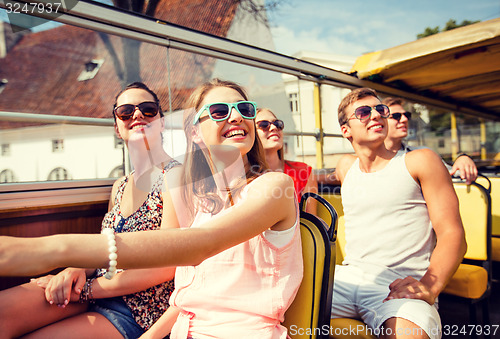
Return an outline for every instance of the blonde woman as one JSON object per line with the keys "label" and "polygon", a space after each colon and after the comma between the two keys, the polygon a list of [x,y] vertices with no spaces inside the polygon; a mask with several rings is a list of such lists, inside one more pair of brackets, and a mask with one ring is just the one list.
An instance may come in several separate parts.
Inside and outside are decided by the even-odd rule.
{"label": "blonde woman", "polygon": [[[283,136],[284,122],[278,119],[272,111],[268,108],[259,108],[257,111],[256,124],[258,136],[263,146],[267,163],[270,169],[274,171],[279,171],[291,176],[294,181],[294,186],[298,199],[306,192],[318,193],[318,184],[312,172],[312,167],[302,162],[290,161],[284,159],[283,153]],[[316,213],[316,200],[310,199],[306,208],[307,211],[314,214]]]}

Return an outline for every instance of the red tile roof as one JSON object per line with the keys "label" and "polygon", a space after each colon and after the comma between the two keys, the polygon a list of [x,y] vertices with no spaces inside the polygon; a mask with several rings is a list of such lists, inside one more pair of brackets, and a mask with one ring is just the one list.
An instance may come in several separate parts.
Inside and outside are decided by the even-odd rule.
{"label": "red tile roof", "polygon": [[[111,110],[114,98],[121,87],[110,54],[98,33],[93,31],[72,26],[65,25],[56,28],[26,35],[14,46],[10,49],[6,57],[0,61],[0,79],[7,79],[8,83],[0,94],[0,111],[6,111],[90,117],[111,117]],[[156,13],[156,18],[219,36],[226,36],[236,11],[237,3],[233,0],[220,0],[207,2],[203,0],[160,0]],[[211,76],[215,59],[171,49],[169,53],[170,67],[170,78],[173,110],[182,108],[193,87],[209,79]],[[158,94],[164,110],[169,111],[168,89],[169,79],[166,48],[142,42],[140,46],[140,72],[142,80]],[[94,59],[103,59],[104,63],[93,79],[82,81],[77,80],[86,62]],[[115,36],[108,36],[123,66],[122,38]],[[19,123],[8,123],[2,122],[1,127],[20,127]]]}

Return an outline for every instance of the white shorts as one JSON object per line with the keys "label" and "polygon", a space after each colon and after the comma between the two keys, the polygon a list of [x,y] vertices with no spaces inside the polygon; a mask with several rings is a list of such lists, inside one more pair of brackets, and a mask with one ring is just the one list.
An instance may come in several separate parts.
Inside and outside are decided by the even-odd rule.
{"label": "white shorts", "polygon": [[331,318],[351,318],[360,319],[378,336],[382,331],[381,326],[388,319],[394,317],[403,318],[412,322],[424,330],[431,339],[441,338],[441,322],[436,303],[431,305],[424,301],[415,299],[393,299],[383,303],[389,292],[389,286],[396,278],[405,278],[396,275],[388,270],[382,274],[367,273],[356,267],[337,265],[335,270],[333,300]]}

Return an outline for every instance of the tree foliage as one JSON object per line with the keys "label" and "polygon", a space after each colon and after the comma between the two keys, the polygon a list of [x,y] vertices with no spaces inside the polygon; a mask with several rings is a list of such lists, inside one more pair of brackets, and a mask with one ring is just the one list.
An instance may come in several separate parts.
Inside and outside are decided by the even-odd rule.
{"label": "tree foliage", "polygon": [[268,26],[269,24],[266,13],[268,12],[277,11],[281,5],[288,0],[268,0],[262,3],[256,0],[233,0],[239,4],[241,9],[246,12],[250,13],[256,20],[261,22]]}
{"label": "tree foliage", "polygon": [[[129,83],[137,81],[141,81],[140,70],[140,41],[125,38],[121,38],[123,42],[122,47],[123,62],[121,62],[117,52],[111,42],[107,34],[100,32],[99,35],[108,50],[113,61],[114,68],[123,89]],[[242,10],[251,14],[256,20],[268,25],[266,12],[271,11],[276,11],[281,4],[288,0],[271,0],[267,1],[251,0],[232,0],[239,4]],[[152,17],[155,17],[157,7],[160,1],[169,1],[167,0],[112,0],[115,7]],[[211,1],[219,1],[217,0],[208,0]]]}
{"label": "tree foliage", "polygon": [[465,26],[479,22],[480,21],[476,21],[464,20],[461,22],[463,23],[457,24],[456,20],[452,19],[450,19],[445,25],[443,29],[441,30],[439,26],[433,27],[426,27],[423,33],[417,34],[417,39],[423,38],[432,35],[442,32]]}

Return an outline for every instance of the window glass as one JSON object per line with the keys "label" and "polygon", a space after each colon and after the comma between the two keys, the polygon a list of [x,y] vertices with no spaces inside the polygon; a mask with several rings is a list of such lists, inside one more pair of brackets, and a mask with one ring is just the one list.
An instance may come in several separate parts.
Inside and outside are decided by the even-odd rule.
{"label": "window glass", "polygon": [[405,141],[412,146],[424,146],[432,149],[439,154],[446,161],[451,164],[455,160],[452,156],[464,153],[472,157],[478,166],[485,168],[493,165],[500,166],[500,141],[500,123],[497,122],[487,121],[471,116],[460,114],[455,114],[456,128],[456,132],[453,131],[453,123],[452,112],[436,109],[432,107],[411,102],[407,102],[404,108],[412,113],[412,117],[409,125],[408,136]]}
{"label": "window glass", "polygon": [[[0,142],[4,156],[8,161],[0,161],[0,171],[9,170],[4,176],[3,182],[31,182],[35,181],[97,179],[120,176],[133,170],[126,147],[115,134],[112,110],[115,97],[122,87],[134,81],[142,81],[157,93],[165,116],[164,147],[168,153],[182,160],[185,149],[185,141],[182,125],[183,110],[187,100],[194,88],[214,77],[232,80],[244,86],[252,100],[264,107],[271,107],[286,124],[286,130],[296,134],[301,130],[292,116],[283,74],[183,51],[69,25],[59,25],[36,33],[26,33],[10,47],[2,61],[0,77],[9,80],[0,96],[0,111],[8,115],[0,121]],[[287,157],[293,160],[303,153],[295,136],[286,136]]]}
{"label": "window glass", "polygon": [[64,150],[64,140],[62,139],[53,139],[52,142],[52,152],[54,153],[59,152],[63,152]]}
{"label": "window glass", "polygon": [[[319,87],[312,81],[300,80],[294,76],[215,58],[204,55],[74,26],[51,22],[48,27],[17,31],[6,23],[2,23],[3,44],[0,49],[2,64],[0,71],[0,133],[0,171],[3,182],[96,179],[120,176],[132,170],[126,147],[116,136],[113,125],[112,110],[115,96],[126,84],[142,80],[158,94],[165,117],[164,146],[168,153],[181,159],[185,148],[182,126],[182,115],[188,97],[196,86],[214,77],[232,80],[245,86],[251,98],[261,107],[270,107],[285,124],[285,155],[286,159],[303,161],[314,167],[318,167],[317,130],[317,117],[315,113],[315,93],[319,93],[323,133],[323,167],[335,167],[340,155],[353,152],[349,141],[341,138],[337,117],[337,106],[350,89],[323,84]],[[457,137],[452,133],[450,112],[445,112],[414,103],[408,103],[408,110],[414,112],[406,141],[411,145],[424,145],[433,149],[449,161],[455,153],[469,153],[476,161],[489,162],[499,158],[500,123],[484,122],[461,115],[457,116]],[[191,8],[181,1],[159,2],[149,14],[139,7],[134,11],[167,22],[270,50],[274,49],[269,27],[257,15],[239,7],[233,0],[226,0],[208,3],[201,1],[192,1]],[[296,58],[345,72],[349,71],[355,58],[336,60],[310,52],[301,52]],[[112,6],[108,0],[101,6]]]}
{"label": "window glass", "polygon": [[2,144],[1,147],[1,155],[4,156],[9,156],[10,154],[10,144]]}
{"label": "window glass", "polygon": [[9,183],[16,182],[17,180],[15,175],[13,171],[9,169],[5,169],[0,172],[0,183]]}

